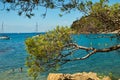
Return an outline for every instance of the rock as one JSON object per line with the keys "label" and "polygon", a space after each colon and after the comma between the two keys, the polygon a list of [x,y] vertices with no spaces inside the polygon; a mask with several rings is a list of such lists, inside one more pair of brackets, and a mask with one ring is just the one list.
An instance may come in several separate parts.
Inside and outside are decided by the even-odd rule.
{"label": "rock", "polygon": [[80,74],[76,73],[78,74],[73,74],[75,79],[76,80],[81,80],[79,79],[86,80],[99,80],[99,78],[98,78],[96,73],[88,72],[90,73],[83,72],[82,74],[78,73]]}
{"label": "rock", "polygon": [[110,77],[104,77],[103,80],[111,80]]}
{"label": "rock", "polygon": [[81,73],[69,74],[55,73],[50,73],[48,76],[47,80],[112,80],[108,77],[105,77],[102,79],[99,78],[96,73],[90,72],[88,73],[85,72]]}
{"label": "rock", "polygon": [[56,73],[50,73],[48,76],[47,80],[59,80],[59,78],[64,74],[61,73],[54,74]]}

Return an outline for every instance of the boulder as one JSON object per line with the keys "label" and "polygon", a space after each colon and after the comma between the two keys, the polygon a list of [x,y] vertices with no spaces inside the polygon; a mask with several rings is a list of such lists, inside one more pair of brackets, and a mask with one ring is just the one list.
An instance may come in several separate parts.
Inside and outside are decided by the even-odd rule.
{"label": "boulder", "polygon": [[48,76],[47,80],[112,80],[107,76],[103,77],[103,79],[101,79],[98,77],[96,73],[90,72],[88,73],[84,72],[82,73],[69,74],[57,73],[50,73]]}

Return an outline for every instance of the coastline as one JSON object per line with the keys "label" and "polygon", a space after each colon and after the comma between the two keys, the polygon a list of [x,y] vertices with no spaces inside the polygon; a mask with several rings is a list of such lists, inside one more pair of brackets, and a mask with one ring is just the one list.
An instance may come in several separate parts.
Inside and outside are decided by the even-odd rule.
{"label": "coastline", "polygon": [[75,32],[78,34],[119,34],[120,33],[120,29],[116,29],[118,30],[111,31],[99,32]]}
{"label": "coastline", "polygon": [[102,34],[119,34],[120,33],[120,29],[116,30],[115,30],[111,32],[102,32]]}

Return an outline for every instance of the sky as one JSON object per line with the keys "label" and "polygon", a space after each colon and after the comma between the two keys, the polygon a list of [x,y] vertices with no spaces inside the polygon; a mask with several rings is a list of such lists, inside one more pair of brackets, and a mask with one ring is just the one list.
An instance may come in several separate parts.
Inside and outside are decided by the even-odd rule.
{"label": "sky", "polygon": [[[77,11],[72,11],[71,13],[63,15],[63,17],[59,17],[59,15],[57,15],[61,12],[60,11],[56,9],[54,10],[52,10],[48,9],[46,17],[44,18],[40,15],[42,15],[43,12],[44,14],[45,8],[40,8],[40,10],[36,10],[34,11],[35,15],[36,16],[34,16],[30,19],[22,15],[23,16],[19,16],[17,13],[17,11],[10,11],[8,12],[4,10],[5,11],[0,11],[0,32],[1,30],[2,23],[4,23],[4,33],[24,33],[35,32],[36,28],[36,22],[38,25],[38,32],[44,32],[54,29],[57,25],[62,26],[70,26],[73,22],[74,21],[80,18],[83,14],[81,12]],[[116,2],[120,2],[119,0],[109,0],[110,2],[110,4],[112,4]],[[93,0],[94,2],[99,0]]]}

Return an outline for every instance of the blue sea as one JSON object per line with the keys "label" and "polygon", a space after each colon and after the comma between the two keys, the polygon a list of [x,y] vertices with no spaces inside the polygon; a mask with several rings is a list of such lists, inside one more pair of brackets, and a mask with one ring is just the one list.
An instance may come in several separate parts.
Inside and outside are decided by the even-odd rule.
{"label": "blue sea", "polygon": [[[27,74],[27,68],[25,65],[25,61],[28,54],[25,49],[25,46],[24,41],[29,37],[35,36],[37,34],[35,33],[7,33],[3,35],[6,35],[10,37],[10,40],[0,40],[0,80],[31,80],[31,76],[30,78]],[[115,51],[102,53],[97,53],[88,58],[89,59],[78,61],[70,62],[61,66],[61,68],[57,71],[55,72],[69,73],[84,72],[82,71],[89,72],[95,72],[99,74],[107,75],[112,74],[112,76],[117,77],[115,78],[120,78],[120,49]],[[76,35],[72,35],[73,41],[78,44],[82,46],[91,47],[93,47],[98,49],[107,48],[114,45],[119,44],[120,44],[120,39],[116,38],[111,38],[109,37],[116,35],[114,34],[88,34],[90,35],[82,34],[74,34]],[[81,57],[88,53],[85,52],[87,51],[79,50],[75,52],[74,55],[71,56],[71,58],[76,57]],[[39,80],[46,80],[46,78],[47,74],[42,74],[44,75],[39,75]],[[20,72],[20,68],[22,67],[23,68],[23,72]],[[39,34],[44,34],[42,33],[41,33]]]}

